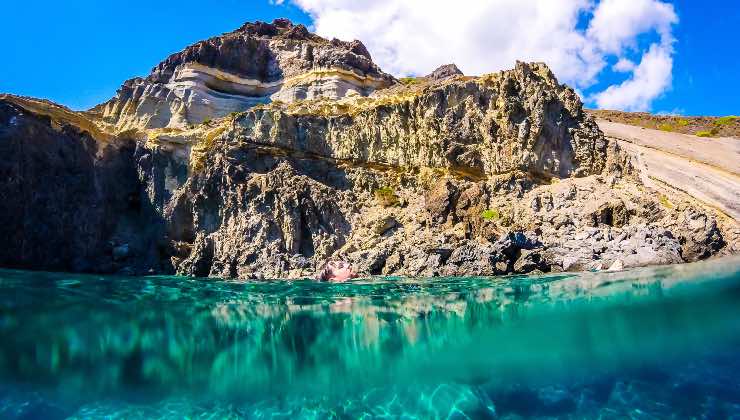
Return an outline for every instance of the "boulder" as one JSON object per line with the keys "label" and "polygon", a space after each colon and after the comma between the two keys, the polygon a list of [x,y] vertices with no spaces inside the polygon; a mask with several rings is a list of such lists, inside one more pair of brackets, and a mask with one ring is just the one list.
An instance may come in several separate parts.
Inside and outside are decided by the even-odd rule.
{"label": "boulder", "polygon": [[373,228],[374,233],[378,235],[383,235],[388,231],[400,225],[397,220],[392,216],[385,216],[375,221]]}

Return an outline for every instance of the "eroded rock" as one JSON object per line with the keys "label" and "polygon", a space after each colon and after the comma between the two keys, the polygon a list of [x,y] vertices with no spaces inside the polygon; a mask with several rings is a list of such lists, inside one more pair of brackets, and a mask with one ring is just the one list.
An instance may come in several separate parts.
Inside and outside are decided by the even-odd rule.
{"label": "eroded rock", "polygon": [[330,41],[310,33],[304,25],[294,25],[286,19],[278,19],[271,23],[258,22],[246,24],[234,31],[196,43],[169,57],[156,66],[147,77],[130,79],[123,84],[113,99],[92,109],[100,118],[121,130],[151,128],[183,128],[271,101],[289,102],[317,98],[339,98],[352,95],[367,96],[375,90],[397,83],[393,77],[381,71],[372,61],[369,53],[361,42]]}

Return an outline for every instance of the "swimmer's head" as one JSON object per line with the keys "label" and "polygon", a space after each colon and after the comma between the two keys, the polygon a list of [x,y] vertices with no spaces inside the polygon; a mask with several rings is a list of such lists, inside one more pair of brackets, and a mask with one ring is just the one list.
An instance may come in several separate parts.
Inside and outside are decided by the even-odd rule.
{"label": "swimmer's head", "polygon": [[323,268],[316,276],[316,280],[332,282],[343,282],[359,276],[355,273],[351,264],[343,261],[328,261]]}

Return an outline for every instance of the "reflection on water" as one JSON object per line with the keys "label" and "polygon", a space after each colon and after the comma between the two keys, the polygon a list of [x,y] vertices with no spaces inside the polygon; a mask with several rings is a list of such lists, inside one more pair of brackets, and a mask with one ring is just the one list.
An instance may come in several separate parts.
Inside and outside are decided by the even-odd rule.
{"label": "reflection on water", "polygon": [[740,259],[727,259],[714,262],[612,273],[489,278],[384,279],[361,280],[344,284],[327,284],[308,281],[245,283],[165,277],[134,278],[0,271],[0,418],[118,417],[123,418],[210,418],[383,417],[387,418],[588,417],[740,416],[740,363],[734,355],[740,347]]}

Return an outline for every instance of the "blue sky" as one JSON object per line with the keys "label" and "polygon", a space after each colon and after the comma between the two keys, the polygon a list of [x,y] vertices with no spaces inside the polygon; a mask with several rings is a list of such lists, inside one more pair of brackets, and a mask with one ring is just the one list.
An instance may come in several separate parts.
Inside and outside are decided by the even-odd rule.
{"label": "blue sky", "polygon": [[[0,68],[0,92],[47,98],[75,109],[85,109],[110,98],[125,79],[146,75],[152,67],[167,56],[196,41],[235,29],[246,21],[265,20],[284,17],[316,28],[323,36],[360,37],[386,70],[398,75],[423,74],[433,63],[444,64],[445,60],[466,63],[468,68],[489,70],[485,57],[490,57],[490,71],[513,66],[512,58],[518,49],[488,51],[494,32],[482,32],[480,46],[463,38],[464,47],[438,48],[432,45],[427,56],[412,56],[427,46],[414,45],[408,52],[393,49],[396,42],[389,34],[364,24],[363,19],[371,19],[380,2],[368,3],[367,10],[361,9],[362,1],[351,3],[346,8],[357,15],[359,24],[337,25],[333,8],[342,1],[302,0],[274,4],[268,0],[212,0],[208,2],[184,0],[175,3],[134,0],[114,2],[84,0],[54,1],[40,0],[35,2],[9,2],[3,6],[3,23],[0,27],[0,36],[5,40],[3,64]],[[740,55],[737,47],[740,43],[740,8],[731,0],[702,2],[692,0],[671,1],[680,22],[672,26],[672,84],[650,98],[648,109],[654,112],[674,112],[686,115],[719,115],[740,114]],[[606,64],[590,82],[577,87],[592,107],[596,105],[595,95],[630,78],[630,73],[613,71],[611,67],[621,57],[638,64],[651,44],[659,42],[658,31],[650,29],[629,39],[618,54],[603,54]],[[555,65],[557,74],[573,84],[579,84],[585,79],[566,61]],[[568,51],[555,54],[539,48],[524,54],[535,59],[550,57],[556,62]],[[590,12],[582,13],[577,28],[583,31],[592,16]],[[436,20],[435,15],[429,14],[423,17],[409,16],[409,21]],[[402,20],[394,23],[412,31],[417,31],[413,24]],[[369,41],[364,32],[377,34]],[[475,63],[465,58],[471,56],[479,57]],[[511,44],[528,41],[513,38]],[[425,63],[413,68],[406,63]],[[421,40],[433,38],[422,33]],[[589,0],[562,0],[582,3]],[[595,67],[584,65],[584,72]]]}
{"label": "blue sky", "polygon": [[[651,112],[675,112],[686,115],[740,115],[740,55],[737,51],[740,41],[740,4],[730,0],[710,0],[705,2],[693,0],[672,1],[681,22],[675,26],[674,35],[676,39],[674,59],[672,88],[653,102]],[[620,78],[616,75],[611,75],[607,73],[603,78],[601,87]]]}

